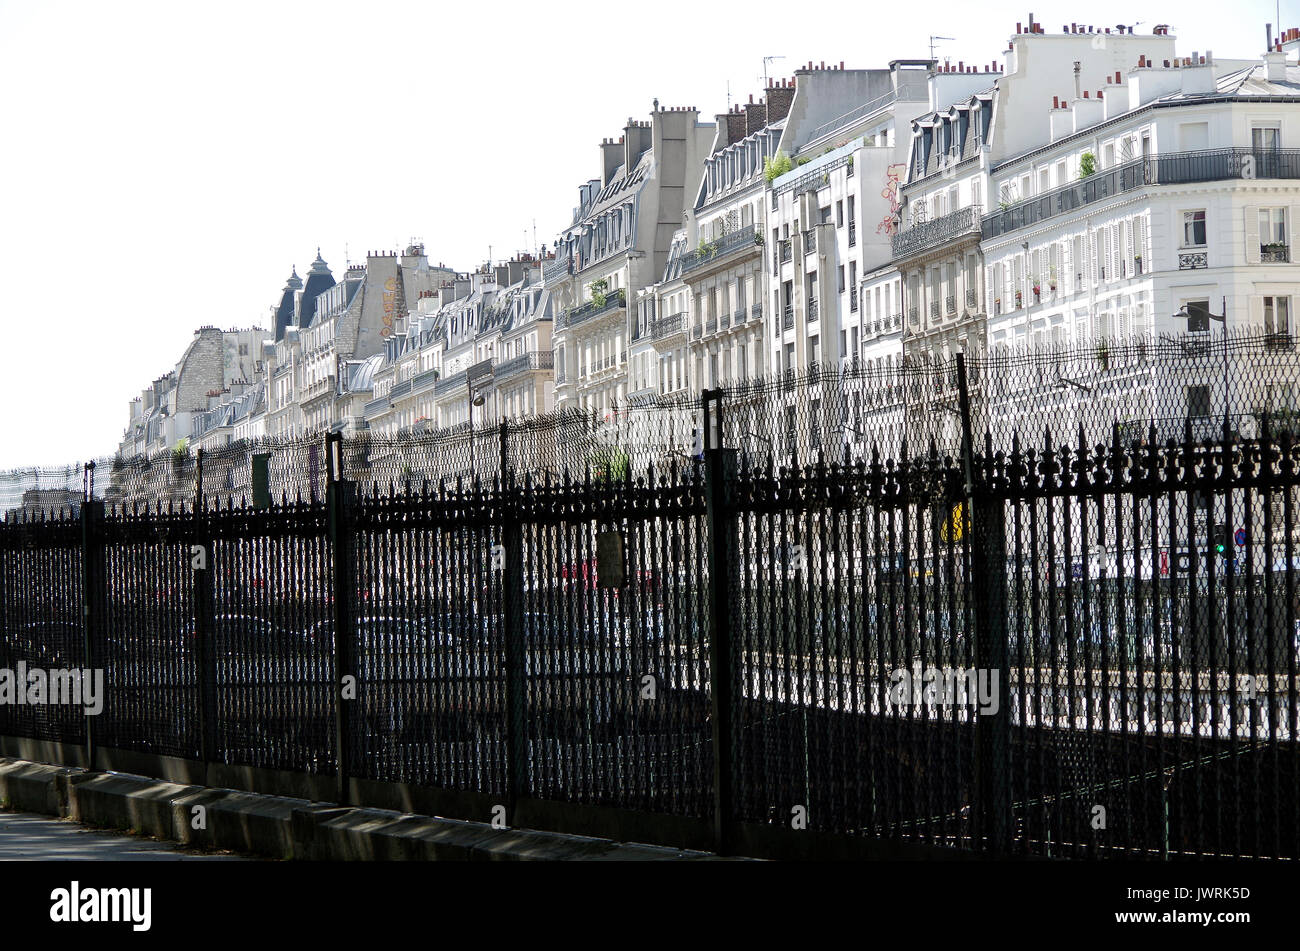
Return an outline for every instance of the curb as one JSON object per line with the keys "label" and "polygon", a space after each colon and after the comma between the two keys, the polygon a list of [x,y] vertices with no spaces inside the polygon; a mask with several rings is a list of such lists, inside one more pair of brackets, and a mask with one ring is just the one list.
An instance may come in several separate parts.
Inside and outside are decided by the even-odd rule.
{"label": "curb", "polygon": [[525,829],[497,829],[485,823],[415,815],[380,809],[345,807],[305,800],[168,782],[124,773],[93,771],[0,757],[0,806],[70,819],[86,825],[144,834],[190,846],[233,851],[281,859],[321,860],[510,861],[631,861],[724,860],[714,854]]}

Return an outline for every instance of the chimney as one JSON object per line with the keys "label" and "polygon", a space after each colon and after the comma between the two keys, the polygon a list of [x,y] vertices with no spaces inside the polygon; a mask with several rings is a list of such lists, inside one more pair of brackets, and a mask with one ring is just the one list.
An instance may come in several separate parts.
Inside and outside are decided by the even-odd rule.
{"label": "chimney", "polygon": [[624,155],[625,173],[630,173],[640,160],[644,153],[652,147],[652,130],[649,122],[635,122],[630,116],[624,131]]}
{"label": "chimney", "polygon": [[766,121],[770,123],[785,118],[789,113],[796,89],[795,83],[791,82],[788,86],[769,88],[767,92],[767,114]]}
{"label": "chimney", "polygon": [[517,284],[524,280],[527,274],[528,264],[527,260],[518,259],[508,262],[507,269],[507,281],[508,285],[512,285]]}
{"label": "chimney", "polygon": [[726,131],[725,145],[729,145],[741,140],[748,134],[746,113],[742,111],[740,106],[736,106],[731,112],[716,115],[715,119],[719,128]]}
{"label": "chimney", "polygon": [[1266,78],[1271,82],[1284,82],[1287,77],[1287,58],[1285,53],[1279,50],[1272,50],[1264,55],[1264,62],[1266,69]]}
{"label": "chimney", "polygon": [[751,96],[751,101],[744,106],[745,134],[749,135],[763,128],[766,121],[767,105],[765,100],[761,100],[757,103],[753,102]]}
{"label": "chimney", "polygon": [[1181,93],[1186,94],[1208,94],[1216,91],[1217,86],[1212,65],[1198,64],[1196,59],[1192,59],[1194,65],[1184,67],[1178,71],[1181,82]]}
{"label": "chimney", "polygon": [[504,264],[494,266],[494,276],[495,282],[498,287],[506,287],[510,283],[509,278],[509,270],[508,266]]}
{"label": "chimney", "polygon": [[601,180],[602,186],[608,185],[614,174],[623,160],[623,149],[621,144],[610,139],[602,140],[600,147],[602,166],[602,175]]}

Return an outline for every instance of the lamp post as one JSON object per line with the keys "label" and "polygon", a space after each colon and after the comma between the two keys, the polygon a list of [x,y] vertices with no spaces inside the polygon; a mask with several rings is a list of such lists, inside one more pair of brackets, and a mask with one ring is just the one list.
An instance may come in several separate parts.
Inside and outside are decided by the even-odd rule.
{"label": "lamp post", "polygon": [[[1229,392],[1230,385],[1228,339],[1226,321],[1226,295],[1222,300],[1223,313],[1218,315],[1212,313],[1206,308],[1204,314],[1208,319],[1221,323],[1223,327],[1223,379],[1225,391],[1224,396],[1223,438],[1226,444],[1229,438],[1230,424],[1229,408],[1230,404]],[[1173,317],[1188,320],[1192,315],[1185,303]]]}

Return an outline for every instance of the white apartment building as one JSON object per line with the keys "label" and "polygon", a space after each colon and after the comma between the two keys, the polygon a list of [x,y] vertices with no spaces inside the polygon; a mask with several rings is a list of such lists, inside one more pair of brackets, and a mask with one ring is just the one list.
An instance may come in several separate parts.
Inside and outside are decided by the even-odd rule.
{"label": "white apartment building", "polygon": [[[1292,47],[1251,60],[1222,60],[1207,52],[1183,56],[1140,56],[1088,96],[1039,103],[1050,119],[1050,141],[991,166],[992,187],[1012,200],[984,220],[982,245],[994,306],[989,318],[989,344],[996,349],[1051,344],[1093,348],[1098,375],[1091,390],[1055,381],[1013,392],[990,393],[994,415],[1009,421],[1026,405],[1089,403],[1091,415],[1117,419],[1139,437],[1155,422],[1160,438],[1180,438],[1190,417],[1198,438],[1217,433],[1226,410],[1237,429],[1250,433],[1266,412],[1297,409],[1297,393],[1264,379],[1230,389],[1210,337],[1238,331],[1274,334],[1279,347],[1294,348],[1294,306],[1300,287],[1295,260],[1300,210],[1300,72]],[[1174,390],[1147,370],[1107,374],[1107,344],[1116,337],[1140,341],[1173,334],[1205,339],[1205,375]]]}
{"label": "white apartment building", "polygon": [[604,416],[627,400],[631,307],[641,289],[657,282],[664,271],[674,234],[681,228],[686,192],[698,183],[698,171],[714,137],[714,126],[701,123],[695,108],[660,109],[657,102],[648,122],[629,120],[620,139],[601,143],[601,176],[580,187],[580,203],[569,226],[556,242],[555,259],[544,267],[544,278],[554,308],[555,397],[557,408],[576,407]]}

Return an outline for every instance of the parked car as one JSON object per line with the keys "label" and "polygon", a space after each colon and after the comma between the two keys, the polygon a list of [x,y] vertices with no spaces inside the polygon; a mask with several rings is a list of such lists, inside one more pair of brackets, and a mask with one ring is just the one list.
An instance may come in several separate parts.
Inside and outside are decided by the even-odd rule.
{"label": "parked car", "polygon": [[[304,645],[300,636],[277,625],[268,619],[254,615],[226,613],[215,615],[210,619],[206,631],[215,656],[271,654],[300,651]],[[183,654],[189,654],[197,650],[197,633],[193,618],[183,622],[179,648]]]}

